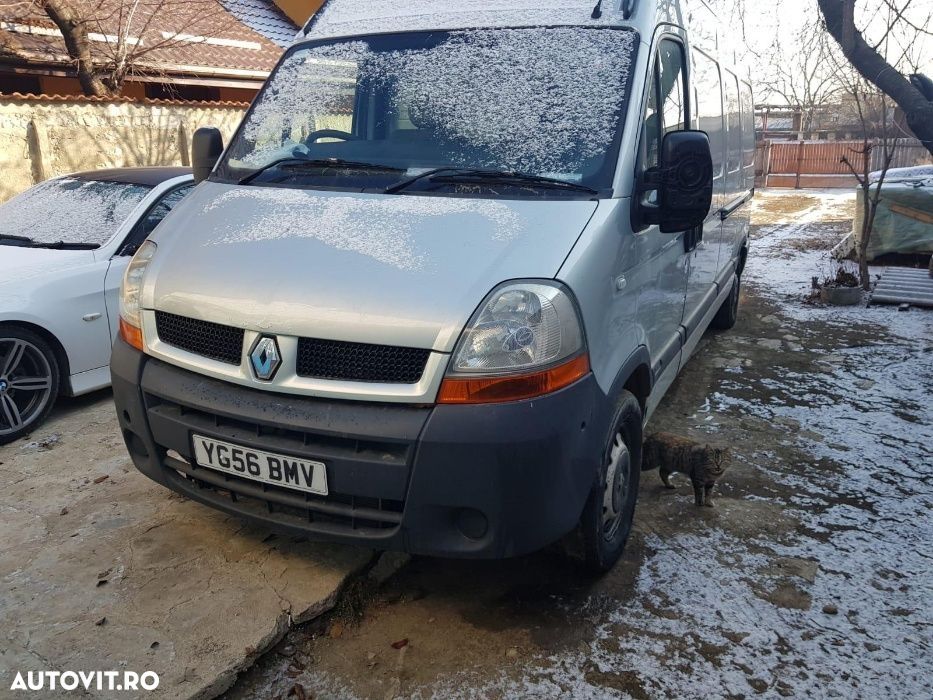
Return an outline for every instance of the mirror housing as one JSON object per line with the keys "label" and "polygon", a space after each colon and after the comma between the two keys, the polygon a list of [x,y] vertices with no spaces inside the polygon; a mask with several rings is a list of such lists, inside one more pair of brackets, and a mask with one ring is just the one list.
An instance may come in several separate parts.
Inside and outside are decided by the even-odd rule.
{"label": "mirror housing", "polygon": [[687,130],[669,132],[664,136],[659,157],[659,166],[646,172],[646,190],[656,189],[658,193],[656,206],[643,205],[643,222],[650,224],[658,224],[662,233],[680,233],[702,226],[710,212],[713,196],[713,174],[712,155],[708,134],[700,131]]}
{"label": "mirror housing", "polygon": [[195,131],[192,140],[191,152],[192,156],[191,160],[193,170],[194,182],[198,184],[207,179],[223,152],[224,148],[223,137],[219,129],[212,127],[201,127]]}

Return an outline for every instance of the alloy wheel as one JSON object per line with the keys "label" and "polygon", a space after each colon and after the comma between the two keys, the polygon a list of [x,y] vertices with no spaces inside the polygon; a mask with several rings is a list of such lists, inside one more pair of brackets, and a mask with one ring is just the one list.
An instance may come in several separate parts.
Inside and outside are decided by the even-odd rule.
{"label": "alloy wheel", "polygon": [[0,338],[0,436],[9,435],[25,428],[43,413],[51,398],[53,385],[52,371],[48,361],[40,349],[28,341],[18,338]]}

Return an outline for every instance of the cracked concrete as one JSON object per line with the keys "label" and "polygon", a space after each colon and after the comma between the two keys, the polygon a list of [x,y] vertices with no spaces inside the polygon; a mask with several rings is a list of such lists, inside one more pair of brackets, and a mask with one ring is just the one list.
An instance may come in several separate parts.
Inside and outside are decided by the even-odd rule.
{"label": "cracked concrete", "polygon": [[[0,448],[0,479],[7,487],[0,492],[0,696],[7,697],[16,671],[154,671],[161,677],[158,691],[144,695],[153,698],[205,698],[223,692],[258,656],[278,641],[291,626],[312,619],[333,607],[344,581],[369,563],[373,553],[362,549],[309,543],[258,528],[189,501],[149,481],[133,468],[120,438],[109,391],[81,399],[64,400],[49,423],[31,437]],[[67,697],[110,697],[106,691],[70,692]]]}

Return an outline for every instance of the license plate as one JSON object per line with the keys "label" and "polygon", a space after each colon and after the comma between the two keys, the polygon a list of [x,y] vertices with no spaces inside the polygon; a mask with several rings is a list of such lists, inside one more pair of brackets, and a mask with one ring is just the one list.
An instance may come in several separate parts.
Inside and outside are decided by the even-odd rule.
{"label": "license plate", "polygon": [[292,456],[266,452],[197,435],[193,435],[195,461],[198,465],[244,478],[282,487],[326,496],[328,492],[325,463],[302,459]]}

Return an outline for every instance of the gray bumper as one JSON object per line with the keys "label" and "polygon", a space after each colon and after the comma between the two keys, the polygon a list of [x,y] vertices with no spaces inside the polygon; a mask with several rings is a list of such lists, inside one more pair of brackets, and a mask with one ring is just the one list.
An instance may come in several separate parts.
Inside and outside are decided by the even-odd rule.
{"label": "gray bumper", "polygon": [[[194,500],[269,526],[316,538],[431,555],[498,558],[530,553],[555,541],[575,527],[596,476],[602,445],[605,400],[592,375],[555,394],[531,401],[479,406],[419,406],[339,401],[276,394],[238,387],[153,360],[118,340],[111,359],[113,390],[123,435],[135,465],[150,478]],[[274,487],[193,466],[191,436],[193,432],[261,450],[291,454],[326,463],[330,495],[323,498]]]}

